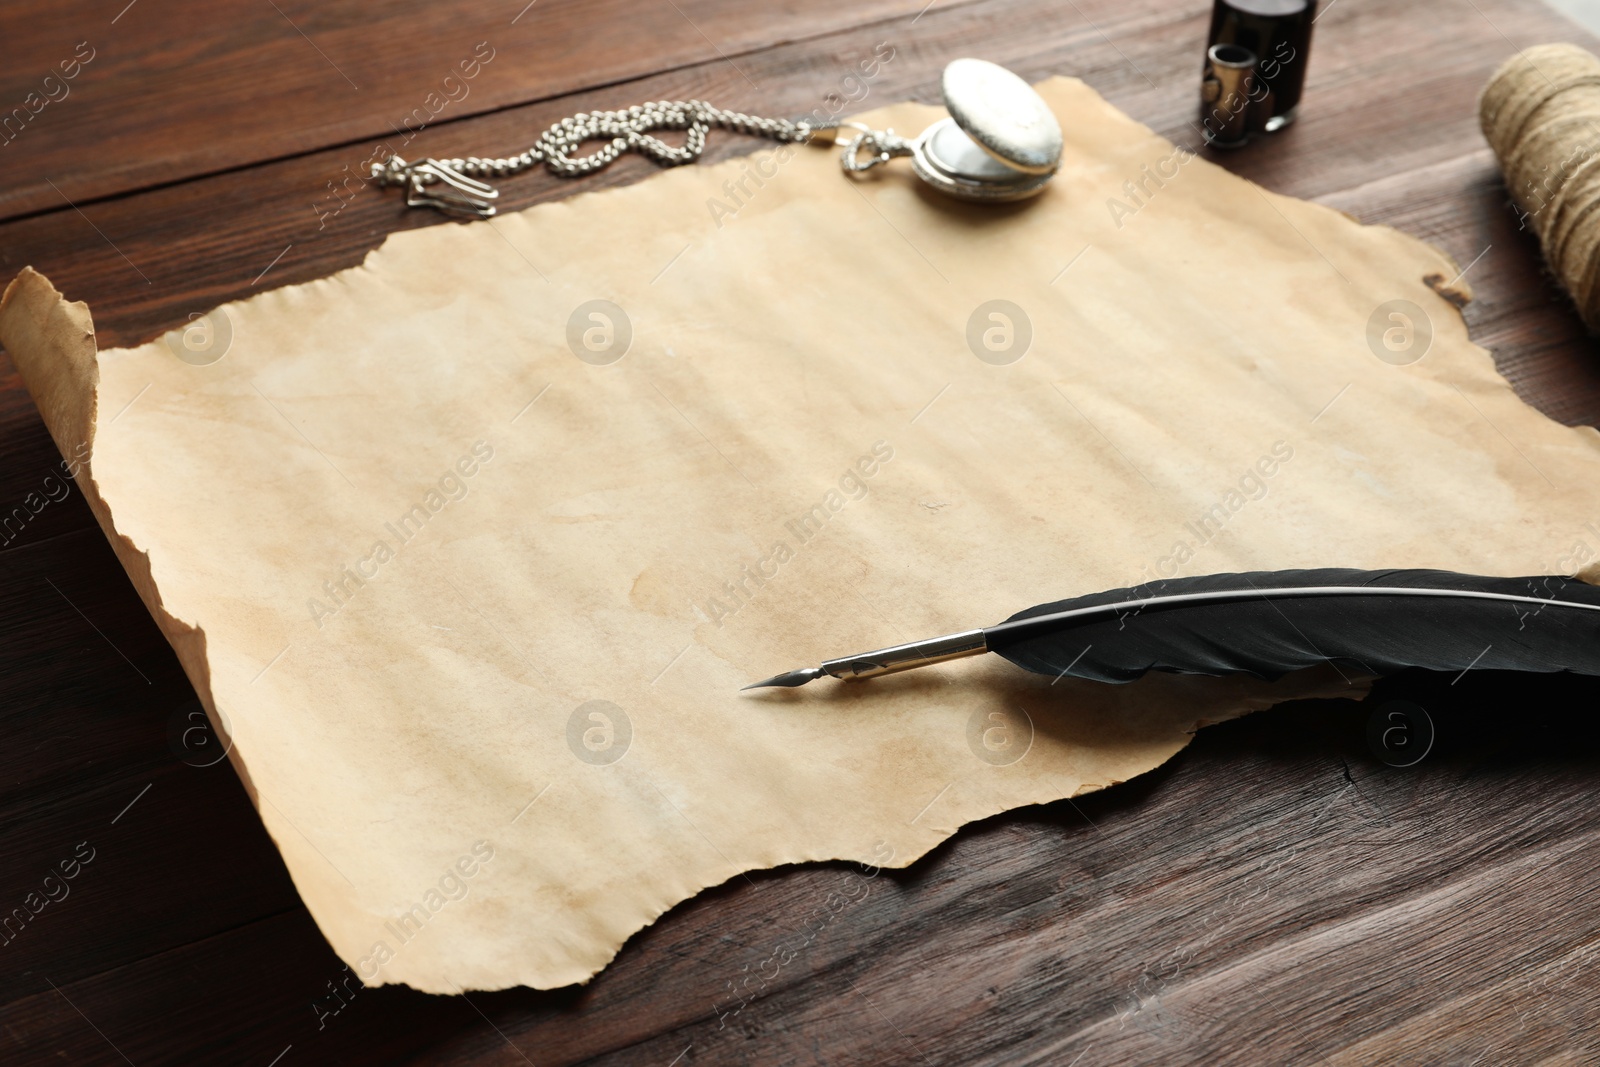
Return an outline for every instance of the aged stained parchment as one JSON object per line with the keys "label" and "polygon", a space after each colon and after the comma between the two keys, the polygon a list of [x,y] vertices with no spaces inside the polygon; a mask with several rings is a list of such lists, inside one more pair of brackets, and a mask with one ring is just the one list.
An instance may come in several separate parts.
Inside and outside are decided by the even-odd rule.
{"label": "aged stained parchment", "polygon": [[[225,306],[203,323],[136,349],[96,352],[89,313],[28,270],[6,292],[0,332],[64,455],[91,454],[80,481],[109,537],[193,680],[314,917],[362,980],[444,991],[582,982],[606,964],[627,937],[699,890],[753,868],[832,857],[904,866],[972,819],[1125,781],[1173,755],[1196,727],[1298,695],[1361,692],[1331,671],[1281,681],[1156,677],[1125,687],[1059,683],[982,659],[858,685],[741,695],[740,684],[821,658],[990,623],[1040,601],[1182,574],[1304,566],[1433,566],[1500,574],[1573,572],[1592,558],[1600,450],[1594,431],[1561,427],[1520,403],[1435,288],[1458,273],[1445,256],[1400,233],[1263,191],[1156,137],[1072,79],[1043,85],[1067,136],[1062,173],[1034,203],[965,207],[923,192],[903,163],[851,183],[827,151],[777,148],[484,222],[398,233],[356,269]],[[914,132],[937,112],[906,104],[868,118]]]}

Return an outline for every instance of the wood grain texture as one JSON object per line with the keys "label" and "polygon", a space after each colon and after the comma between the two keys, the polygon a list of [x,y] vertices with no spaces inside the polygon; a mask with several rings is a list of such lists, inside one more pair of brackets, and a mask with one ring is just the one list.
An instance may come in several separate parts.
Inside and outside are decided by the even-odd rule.
{"label": "wood grain texture", "polygon": [[[826,864],[751,874],[684,904],[632,939],[614,964],[584,988],[449,998],[355,986],[312,925],[234,774],[193,726],[194,696],[75,490],[5,527],[12,510],[59,473],[59,458],[10,362],[0,364],[0,922],[85,842],[95,851],[63,896],[0,937],[0,1063],[637,1064],[1589,1063],[1600,1055],[1600,918],[1598,686],[1591,681],[1501,676],[1393,681],[1436,711],[1437,749],[1411,769],[1378,763],[1363,738],[1370,708],[1342,701],[1285,708],[1207,730],[1169,766],[1101,794],[1000,816],[970,828],[903,873]],[[0,275],[31,263],[93,309],[104,344],[142,342],[219,303],[356,264],[391,231],[444,222],[368,187],[328,197],[392,133],[386,124],[522,2],[456,8],[418,4],[85,3],[62,10],[29,0],[0,14],[13,62],[0,72],[0,105],[86,38],[99,49],[64,101],[50,103],[0,155]],[[1191,146],[1204,2],[992,0],[945,6],[578,3],[539,0],[537,31],[520,43],[505,34],[471,96],[414,139],[410,155],[514,152],[561,115],[657,98],[695,96],[761,113],[809,112],[879,40],[897,50],[861,107],[911,97],[933,102],[944,61],[978,53],[1033,77],[1073,73],[1159,132]],[[1562,422],[1600,425],[1600,360],[1516,219],[1475,123],[1475,94],[1496,63],[1524,43],[1591,39],[1532,0],[1453,0],[1425,6],[1337,0],[1318,21],[1302,122],[1270,142],[1214,159],[1268,187],[1406,230],[1452,253],[1477,291],[1467,322],[1524,398]],[[648,176],[651,166],[633,158],[580,185],[533,173],[501,183],[507,209]],[[712,159],[750,150],[754,143],[715,135]]]}
{"label": "wood grain texture", "polygon": [[[384,4],[322,3],[306,0],[169,0],[165,3],[89,0],[68,4],[30,0],[7,6],[8,61],[0,74],[0,218],[49,210],[365,138],[402,139],[411,130],[716,58],[737,69],[737,56],[773,44],[888,18],[900,10],[888,0],[826,0],[751,9],[735,0],[684,0],[642,6],[628,0],[503,0],[471,5],[392,0]],[[535,130],[526,131],[511,154],[532,143]]]}

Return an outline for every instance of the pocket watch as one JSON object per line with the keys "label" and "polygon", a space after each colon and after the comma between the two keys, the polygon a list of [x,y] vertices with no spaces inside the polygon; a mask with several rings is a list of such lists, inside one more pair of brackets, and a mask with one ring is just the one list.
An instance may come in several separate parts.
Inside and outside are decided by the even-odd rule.
{"label": "pocket watch", "polygon": [[848,174],[859,174],[899,156],[910,156],[915,174],[937,190],[966,201],[1007,201],[1028,198],[1042,191],[1058,168],[1064,142],[1060,126],[1043,99],[1021,78],[999,65],[971,58],[955,60],[946,67],[942,80],[943,100],[950,114],[908,142],[891,131],[878,132],[856,123],[844,124],[860,131],[845,144],[840,163]]}

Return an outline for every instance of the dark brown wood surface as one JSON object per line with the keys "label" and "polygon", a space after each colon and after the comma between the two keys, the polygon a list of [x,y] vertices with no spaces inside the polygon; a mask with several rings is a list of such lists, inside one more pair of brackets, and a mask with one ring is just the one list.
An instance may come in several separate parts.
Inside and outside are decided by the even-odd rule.
{"label": "dark brown wood surface", "polygon": [[[56,899],[0,948],[0,1064],[652,1064],[1597,1063],[1600,1054],[1600,739],[1594,682],[1475,674],[1458,686],[1422,679],[1440,736],[1427,760],[1400,770],[1376,760],[1364,733],[1371,707],[1346,701],[1287,707],[1207,730],[1171,764],[1122,787],[976,824],[903,873],[825,865],[751,874],[672,910],[585,988],[436,997],[396,988],[358,989],[309,919],[232,771],[194,727],[195,696],[75,491],[0,543],[0,915],[22,904],[62,862],[92,852]],[[0,11],[0,121],[87,41],[95,56],[0,148],[0,276],[30,263],[92,309],[103,345],[139,343],[220,302],[349,267],[396,229],[443,223],[351,178],[481,41],[495,55],[402,154],[510,154],[563,114],[660,98],[699,97],[762,114],[809,112],[879,40],[898,50],[862,107],[909,97],[936,102],[938,72],[950,57],[980,54],[1033,78],[1072,73],[1155,130],[1190,146],[1206,3],[1115,0],[741,4],[720,0],[518,0],[480,5],[147,0],[60,4],[21,0]],[[1277,191],[1316,200],[1434,241],[1470,269],[1469,325],[1525,399],[1564,423],[1600,425],[1600,356],[1518,225],[1475,120],[1475,95],[1496,63],[1526,43],[1592,39],[1533,0],[1333,1],[1318,20],[1302,121],[1279,137],[1216,161]],[[0,515],[46,484],[60,461],[13,367],[0,356]],[[506,209],[649,175],[650,165],[631,158],[578,186],[538,172],[501,183]],[[709,157],[749,151],[751,143],[716,135]],[[782,968],[766,961],[820,927]]]}

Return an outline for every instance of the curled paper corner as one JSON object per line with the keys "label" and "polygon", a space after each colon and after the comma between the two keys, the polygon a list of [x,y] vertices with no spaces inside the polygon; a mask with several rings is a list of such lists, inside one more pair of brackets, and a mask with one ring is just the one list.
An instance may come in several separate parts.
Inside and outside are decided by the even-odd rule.
{"label": "curled paper corner", "polygon": [[[10,353],[63,458],[83,464],[92,450],[99,372],[96,340],[91,312],[84,301],[68,302],[44,275],[27,265],[11,280],[0,299],[0,345]],[[42,352],[50,352],[49,357],[39,358]]]}
{"label": "curled paper corner", "polygon": [[205,632],[198,624],[185,621],[167,609],[153,576],[150,554],[118,530],[110,505],[103,497],[92,466],[99,411],[100,357],[92,315],[86,301],[68,301],[43,274],[26,265],[0,295],[0,343],[17,367],[65,464],[149,613],[175,651],[218,738],[222,742],[254,805],[258,798],[248,770],[230,736],[225,717],[219,715],[211,687]]}

